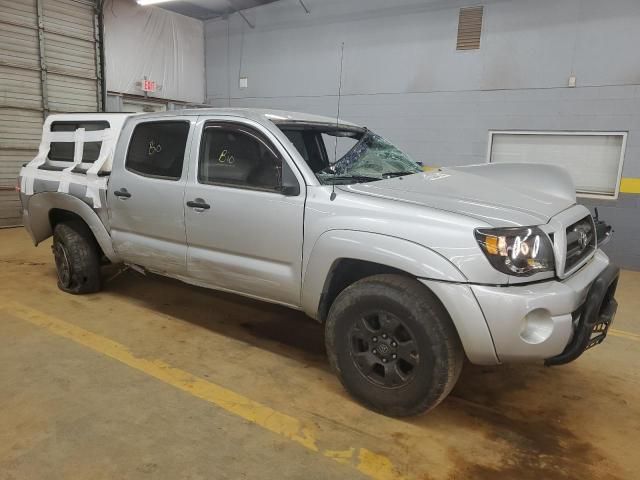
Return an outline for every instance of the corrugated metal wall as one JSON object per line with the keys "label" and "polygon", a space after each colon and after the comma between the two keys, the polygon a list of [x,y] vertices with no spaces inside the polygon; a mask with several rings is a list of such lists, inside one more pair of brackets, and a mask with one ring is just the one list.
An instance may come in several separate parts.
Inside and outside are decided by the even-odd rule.
{"label": "corrugated metal wall", "polygon": [[102,109],[100,46],[98,19],[94,1],[82,0],[0,0],[0,227],[20,224],[20,205],[14,189],[15,182],[20,166],[34,157],[38,148],[43,120],[50,113],[76,111],[97,111]]}

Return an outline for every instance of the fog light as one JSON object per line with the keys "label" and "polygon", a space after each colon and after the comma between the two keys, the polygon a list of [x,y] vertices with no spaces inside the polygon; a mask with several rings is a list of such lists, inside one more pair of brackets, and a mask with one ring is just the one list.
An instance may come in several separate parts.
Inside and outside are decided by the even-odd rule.
{"label": "fog light", "polygon": [[550,312],[545,309],[537,309],[530,312],[524,317],[522,329],[520,333],[521,338],[526,342],[530,344],[540,344],[549,338],[553,330],[553,321]]}

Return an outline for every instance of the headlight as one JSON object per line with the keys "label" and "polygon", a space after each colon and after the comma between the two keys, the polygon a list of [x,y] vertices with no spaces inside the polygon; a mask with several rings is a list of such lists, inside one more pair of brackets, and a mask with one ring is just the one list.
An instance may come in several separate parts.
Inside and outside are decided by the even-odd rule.
{"label": "headlight", "polygon": [[487,258],[494,268],[506,274],[518,276],[529,276],[539,272],[554,271],[554,257],[552,244],[547,234],[537,227],[522,227],[487,229],[475,229],[475,235],[477,241]]}

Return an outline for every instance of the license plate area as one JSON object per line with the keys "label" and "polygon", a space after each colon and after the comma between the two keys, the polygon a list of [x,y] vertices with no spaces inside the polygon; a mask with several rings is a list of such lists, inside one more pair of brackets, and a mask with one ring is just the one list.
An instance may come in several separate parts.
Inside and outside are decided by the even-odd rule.
{"label": "license plate area", "polygon": [[609,328],[613,321],[617,308],[617,303],[614,297],[617,286],[619,271],[617,267],[609,265],[596,279],[591,286],[584,303],[574,314],[575,321],[573,338],[561,354],[545,360],[545,365],[561,365],[574,360],[587,350],[601,343],[606,337]]}
{"label": "license plate area", "polygon": [[585,350],[585,351],[601,343],[605,338],[614,319],[618,304],[616,300],[612,298],[608,302],[606,306],[600,314],[598,320],[592,329],[592,334]]}

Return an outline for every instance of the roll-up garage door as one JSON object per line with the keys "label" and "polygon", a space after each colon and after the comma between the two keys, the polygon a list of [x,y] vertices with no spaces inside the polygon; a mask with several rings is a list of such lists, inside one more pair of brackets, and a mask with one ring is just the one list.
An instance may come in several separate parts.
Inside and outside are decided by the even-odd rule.
{"label": "roll-up garage door", "polygon": [[37,152],[43,120],[51,113],[81,111],[86,112],[102,110],[100,43],[98,16],[95,2],[86,0],[0,0],[0,226],[20,225],[20,205],[15,189],[16,178],[22,164],[31,160]]}

